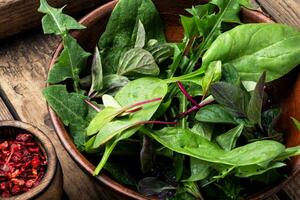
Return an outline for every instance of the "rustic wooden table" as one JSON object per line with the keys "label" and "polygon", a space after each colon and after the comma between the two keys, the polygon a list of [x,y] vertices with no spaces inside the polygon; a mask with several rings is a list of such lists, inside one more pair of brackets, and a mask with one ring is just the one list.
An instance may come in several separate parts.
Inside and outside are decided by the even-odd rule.
{"label": "rustic wooden table", "polygon": [[[0,41],[0,120],[16,119],[31,123],[38,127],[50,137],[55,147],[64,172],[64,188],[65,194],[64,198],[85,200],[83,199],[105,199],[106,191],[101,188],[95,183],[94,179],[83,172],[70,157],[61,144],[54,130],[47,110],[46,103],[43,98],[41,91],[45,87],[49,62],[52,55],[59,42],[58,38],[51,36],[44,36],[39,29],[25,34],[15,36],[12,38]],[[271,16],[275,21],[292,25],[300,28],[300,0],[257,0],[263,10]],[[300,176],[287,186],[279,193],[269,199],[291,199],[296,200],[300,199]]]}

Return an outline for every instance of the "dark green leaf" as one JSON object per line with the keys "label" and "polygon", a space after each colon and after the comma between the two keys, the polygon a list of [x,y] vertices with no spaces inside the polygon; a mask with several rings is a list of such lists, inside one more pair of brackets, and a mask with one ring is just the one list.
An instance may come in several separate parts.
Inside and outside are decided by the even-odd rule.
{"label": "dark green leaf", "polygon": [[136,39],[135,46],[133,47],[138,48],[143,48],[145,44],[146,35],[144,27],[141,21],[139,19],[138,23],[138,27],[137,30]]}
{"label": "dark green leaf", "polygon": [[40,12],[46,14],[42,19],[42,23],[43,29],[45,34],[51,34],[53,33],[57,35],[65,35],[69,30],[78,29],[82,29],[86,28],[79,23],[73,18],[69,16],[62,13],[62,11],[64,7],[59,9],[54,8],[49,5],[46,0],[40,0],[40,6],[38,10]]}
{"label": "dark green leaf", "polygon": [[204,179],[208,177],[212,170],[210,166],[211,166],[211,164],[207,162],[191,157],[190,158],[190,169],[191,173],[190,177],[182,181],[186,182],[195,181],[199,181]]}
{"label": "dark green leaf", "polygon": [[142,148],[140,152],[140,156],[141,170],[143,173],[147,173],[148,172],[152,169],[153,165],[154,151],[154,147],[151,138],[145,135],[143,135],[143,141]]}
{"label": "dark green leaf", "polygon": [[211,87],[211,93],[216,101],[223,106],[224,106],[229,109],[233,112],[239,117],[243,117],[247,116],[246,111],[248,103],[249,100],[247,95],[243,90],[236,86],[225,82],[217,82],[219,83],[214,83]]}
{"label": "dark green leaf", "polygon": [[137,36],[138,24],[139,19],[144,26],[146,34],[146,42],[150,39],[157,39],[160,43],[165,41],[162,23],[158,13],[154,5],[151,0],[133,0],[129,1],[125,0],[120,0],[114,9],[107,24],[105,32],[102,35],[98,43],[101,54],[103,65],[104,74],[111,74],[117,72],[117,69],[120,59],[124,53],[135,46]]}
{"label": "dark green leaf", "polygon": [[232,129],[225,133],[218,136],[217,136],[216,140],[218,143],[224,150],[229,151],[235,148],[237,140],[240,136],[243,130],[244,126],[244,124],[241,124],[236,127]]}
{"label": "dark green leaf", "polygon": [[65,80],[69,78],[73,79],[74,83],[77,84],[79,83],[79,74],[85,66],[86,62],[87,59],[90,54],[83,50],[73,37],[72,37],[68,35],[64,37],[64,49],[60,55],[57,61],[51,70],[48,77],[48,82],[51,83],[57,83]]}
{"label": "dark green leaf", "polygon": [[241,81],[240,76],[238,72],[234,67],[230,65],[225,65],[227,66],[222,66],[222,78],[221,80],[223,81],[237,86],[240,87],[241,83]]}
{"label": "dark green leaf", "polygon": [[264,93],[264,89],[266,77],[266,73],[264,72],[257,83],[255,88],[253,92],[252,93],[248,106],[247,111],[247,116],[251,123],[255,124],[259,124],[261,128],[262,127],[261,122],[261,115],[263,104]]}
{"label": "dark green leaf", "polygon": [[147,45],[146,50],[150,52],[154,58],[157,64],[161,64],[162,63],[166,60],[172,57],[174,53],[174,51],[170,44],[164,43],[158,43],[157,40],[149,40],[149,41]]}
{"label": "dark green leaf", "polygon": [[160,71],[160,70],[155,61],[152,55],[147,51],[143,49],[139,48],[135,48],[127,51],[120,60],[119,66],[117,72],[118,75],[126,75],[139,74],[151,76],[158,76]]}
{"label": "dark green leaf", "polygon": [[105,166],[104,167],[105,170],[109,172],[109,173],[112,177],[114,179],[120,183],[124,183],[123,184],[132,186],[136,187],[137,183],[135,179],[129,174],[127,170],[120,166],[119,164],[111,162],[107,162]]}
{"label": "dark green leaf", "polygon": [[273,136],[276,131],[275,132],[274,128],[279,118],[281,111],[282,110],[278,108],[274,108],[263,112],[262,115],[262,126],[264,130],[265,130],[268,135],[269,136]]}
{"label": "dark green leaf", "polygon": [[97,92],[102,90],[103,88],[103,76],[102,63],[100,54],[98,49],[96,46],[93,58],[91,70],[92,82],[91,88],[89,93],[91,94],[91,93],[95,91]]}
{"label": "dark green leaf", "polygon": [[140,193],[146,196],[148,196],[157,195],[166,190],[176,190],[176,188],[170,185],[165,182],[162,181],[155,177],[145,177],[147,178],[142,179],[138,184],[137,188]]}
{"label": "dark green leaf", "polygon": [[211,61],[222,60],[223,65],[232,65],[238,70],[241,76],[242,80],[257,81],[263,72],[267,72],[267,82],[277,79],[281,77],[290,71],[300,63],[300,46],[296,44],[300,43],[300,35],[299,31],[291,27],[285,25],[270,23],[272,24],[265,23],[260,24],[249,24],[241,25],[219,36],[207,51],[203,57],[203,66],[204,68],[208,66]]}

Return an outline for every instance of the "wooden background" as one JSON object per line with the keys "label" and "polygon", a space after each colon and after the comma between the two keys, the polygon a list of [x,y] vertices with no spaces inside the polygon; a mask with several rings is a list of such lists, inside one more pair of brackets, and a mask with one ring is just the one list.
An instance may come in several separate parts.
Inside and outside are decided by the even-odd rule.
{"label": "wooden background", "polygon": [[[89,199],[106,199],[106,191],[101,188],[95,183],[93,178],[85,174],[74,162],[62,146],[52,126],[47,109],[46,103],[43,99],[41,91],[45,87],[49,63],[52,55],[60,40],[53,36],[44,36],[39,28],[37,30],[20,34],[0,41],[0,120],[9,119],[17,119],[34,124],[48,135],[51,139],[55,147],[64,172],[64,186],[65,194],[64,199],[78,199],[82,200]],[[0,0],[0,36],[6,35],[17,32],[21,29],[25,29],[20,24],[27,22],[26,28],[36,25],[40,19],[40,14],[28,12],[28,14],[21,13],[18,9],[25,5],[33,9],[37,8],[37,0]],[[286,23],[300,28],[300,0],[257,0],[262,9],[277,21],[282,23]],[[296,200],[300,199],[300,176],[276,196],[274,196],[270,199],[289,199]],[[75,10],[82,8],[79,4],[90,6],[89,2],[101,2],[98,0],[70,0],[69,2],[73,5]],[[60,4],[63,1],[53,0],[52,2]],[[16,23],[18,25],[10,27],[5,26]],[[20,26],[20,29],[12,28]],[[32,18],[33,22],[29,23]]]}

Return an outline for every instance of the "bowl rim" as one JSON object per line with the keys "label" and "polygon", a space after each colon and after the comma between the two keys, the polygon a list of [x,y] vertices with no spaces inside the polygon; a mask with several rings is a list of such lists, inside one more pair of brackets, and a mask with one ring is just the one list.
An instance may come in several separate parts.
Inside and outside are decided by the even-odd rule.
{"label": "bowl rim", "polygon": [[[54,126],[56,132],[62,144],[69,154],[81,168],[91,176],[92,176],[95,167],[76,147],[73,140],[60,119],[53,109],[52,109],[47,102],[48,111],[49,111],[51,120]],[[99,175],[94,177],[101,183],[119,193],[128,197],[138,200],[150,200],[156,198],[150,198],[143,195],[117,182],[108,176],[103,173]],[[113,0],[95,9],[78,21],[85,26],[95,21],[112,12],[113,8],[114,8],[118,1],[119,0]],[[281,181],[278,185],[269,187],[262,191],[253,194],[247,197],[247,199],[257,200],[266,198],[278,192],[288,183],[296,176],[300,173],[300,166],[295,170],[291,174],[286,179]],[[273,23],[274,21],[263,13],[259,11],[242,8],[241,10],[241,14],[255,21],[260,21],[257,23]],[[61,42],[56,49],[53,55],[49,65],[49,72],[55,63],[58,57],[63,49],[63,45]],[[73,31],[72,36],[76,38],[80,35],[80,31]],[[51,84],[47,83],[47,87]]]}
{"label": "bowl rim", "polygon": [[17,128],[29,133],[33,135],[34,139],[36,139],[39,144],[44,152],[47,159],[47,167],[46,172],[40,183],[27,192],[18,195],[12,196],[8,198],[3,198],[7,200],[24,199],[31,199],[39,195],[49,187],[52,181],[55,176],[58,162],[57,159],[56,153],[53,145],[49,138],[39,129],[31,124],[15,120],[3,120],[5,121],[0,121],[0,128],[2,127],[6,127]]}

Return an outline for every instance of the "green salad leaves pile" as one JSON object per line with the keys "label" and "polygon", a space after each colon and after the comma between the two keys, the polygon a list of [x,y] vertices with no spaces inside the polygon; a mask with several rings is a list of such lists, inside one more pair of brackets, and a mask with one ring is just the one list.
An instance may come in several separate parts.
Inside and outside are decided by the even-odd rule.
{"label": "green salad leaves pile", "polygon": [[[266,24],[244,24],[240,21],[239,13],[242,6],[252,8],[251,4],[246,0],[212,0],[203,5],[195,5],[187,10],[187,15],[180,17],[184,32],[183,41],[176,43],[167,43],[164,33],[164,25],[156,8],[151,0],[119,0],[111,15],[105,30],[101,36],[93,54],[85,51],[69,33],[70,30],[78,30],[86,28],[69,16],[62,13],[62,9],[53,8],[44,0],[40,0],[39,11],[45,14],[42,20],[44,33],[61,35],[64,48],[50,72],[48,78],[50,85],[43,92],[48,103],[58,115],[71,134],[78,149],[90,155],[91,162],[98,163],[93,175],[98,175],[103,169],[115,179],[147,196],[157,196],[163,199],[238,199],[285,178],[285,160],[300,153],[300,147],[286,148],[283,144],[285,135],[276,129],[276,124],[282,110],[270,103],[268,86],[294,69],[300,62],[300,32],[289,26],[274,23]],[[296,128],[300,128],[299,122],[293,118]]]}

